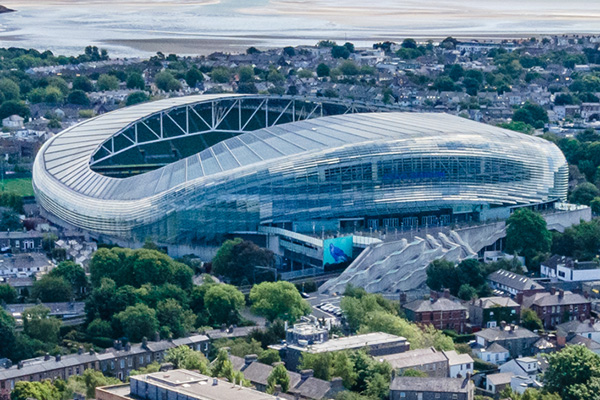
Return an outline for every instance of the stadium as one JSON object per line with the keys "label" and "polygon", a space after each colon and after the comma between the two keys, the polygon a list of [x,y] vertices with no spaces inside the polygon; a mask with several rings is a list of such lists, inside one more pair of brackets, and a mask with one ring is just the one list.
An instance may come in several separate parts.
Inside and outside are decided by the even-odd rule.
{"label": "stadium", "polygon": [[36,196],[47,217],[60,225],[81,229],[96,237],[140,243],[149,238],[162,244],[215,244],[229,235],[279,229],[317,237],[328,231],[337,233],[441,225],[465,221],[481,221],[507,217],[513,207],[527,206],[544,208],[567,199],[568,167],[564,156],[554,144],[542,139],[444,114],[397,112],[391,108],[323,99],[222,94],[172,98],[129,107],[89,119],[64,131],[47,141],[39,152],[34,165],[33,183]]}

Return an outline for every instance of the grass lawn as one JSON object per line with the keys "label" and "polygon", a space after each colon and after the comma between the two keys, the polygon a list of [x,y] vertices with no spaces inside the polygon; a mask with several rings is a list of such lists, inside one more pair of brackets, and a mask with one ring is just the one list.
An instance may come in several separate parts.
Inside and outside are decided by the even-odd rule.
{"label": "grass lawn", "polygon": [[8,179],[4,178],[3,183],[0,183],[0,191],[5,192],[13,192],[19,195],[24,196],[32,196],[34,195],[31,178],[20,178]]}

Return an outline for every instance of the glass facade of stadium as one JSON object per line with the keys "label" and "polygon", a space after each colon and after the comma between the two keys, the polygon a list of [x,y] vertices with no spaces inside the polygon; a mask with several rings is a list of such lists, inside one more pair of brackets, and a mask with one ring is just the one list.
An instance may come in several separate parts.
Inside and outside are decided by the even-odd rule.
{"label": "glass facade of stadium", "polygon": [[405,228],[410,226],[447,224],[458,221],[505,217],[509,206],[548,205],[567,198],[568,163],[558,148],[549,141],[443,114],[403,113],[371,106],[302,99],[249,96],[216,95],[170,99],[127,108],[92,119],[69,129],[48,141],[39,153],[34,166],[34,188],[40,204],[54,220],[99,235],[137,241],[151,238],[157,242],[200,244],[219,240],[228,233],[257,231],[260,225],[275,226],[306,233],[360,229]]}

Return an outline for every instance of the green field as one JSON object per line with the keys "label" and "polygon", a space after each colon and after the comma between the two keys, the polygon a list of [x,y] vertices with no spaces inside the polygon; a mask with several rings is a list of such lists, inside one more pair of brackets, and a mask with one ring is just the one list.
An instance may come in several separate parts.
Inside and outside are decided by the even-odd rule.
{"label": "green field", "polygon": [[12,192],[16,193],[21,196],[34,196],[31,178],[23,178],[7,179],[5,178],[1,184],[0,182],[0,191],[5,192]]}

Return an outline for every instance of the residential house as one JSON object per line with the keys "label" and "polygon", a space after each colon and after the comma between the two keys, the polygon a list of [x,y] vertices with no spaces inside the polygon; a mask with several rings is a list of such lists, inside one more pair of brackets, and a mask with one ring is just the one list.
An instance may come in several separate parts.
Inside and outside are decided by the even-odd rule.
{"label": "residential house", "polygon": [[521,357],[509,361],[505,363],[499,367],[500,372],[505,373],[510,372],[514,375],[523,376],[527,376],[536,379],[538,374],[538,363],[536,358],[526,357]]}
{"label": "residential house", "polygon": [[488,328],[475,333],[477,347],[487,348],[495,343],[500,345],[509,351],[511,357],[529,356],[533,355],[533,344],[539,339],[538,335],[522,327],[517,326],[513,324],[509,325],[501,324],[501,326],[496,328]]}
{"label": "residential house", "polygon": [[540,276],[551,278],[552,281],[578,282],[583,281],[592,281],[600,279],[600,264],[598,260],[588,261],[581,261],[575,260],[569,257],[554,255],[540,265]]}
{"label": "residential house", "polygon": [[592,317],[590,319],[582,320],[573,320],[557,325],[557,330],[556,335],[557,339],[557,343],[560,347],[566,345],[566,342],[574,336],[579,335],[600,343],[600,321],[599,321]]}
{"label": "residential house", "polygon": [[570,338],[566,343],[566,345],[582,345],[589,349],[591,351],[597,354],[600,354],[600,343],[597,342],[589,338],[580,335],[576,335]]}
{"label": "residential house", "polygon": [[[344,390],[341,378],[335,378],[331,381],[327,381],[313,377],[313,370],[303,370],[299,372],[289,371],[290,383],[288,393],[292,395],[297,399],[318,400],[325,398],[334,398],[339,392]],[[268,386],[268,378],[275,366],[273,366],[258,362],[256,355],[248,355],[243,358],[234,356],[229,356],[235,370],[243,372],[245,379],[249,380],[256,389],[263,392],[267,390]]]}
{"label": "residential house", "polygon": [[576,319],[585,319],[590,317],[591,302],[587,298],[582,295],[562,290],[556,291],[553,287],[550,292],[541,292],[528,297],[523,297],[522,306],[526,308],[531,308],[543,322],[544,328],[551,329],[561,323]]}
{"label": "residential house", "polygon": [[544,290],[544,287],[531,279],[522,275],[501,269],[494,272],[487,277],[487,279],[491,287],[500,294],[507,294],[512,296],[516,296],[520,293],[527,296]]}
{"label": "residential house", "polygon": [[50,272],[55,266],[43,253],[23,253],[19,254],[4,254],[0,255],[0,277],[29,277]]}
{"label": "residential house", "polygon": [[448,360],[449,376],[451,378],[463,378],[467,376],[471,376],[473,373],[474,361],[469,354],[459,354],[453,350],[451,351],[441,351]]}
{"label": "residential house", "polygon": [[132,370],[141,368],[153,362],[162,362],[166,349],[185,345],[197,351],[201,351],[207,356],[209,349],[209,338],[204,335],[195,335],[188,337],[154,342],[148,341],[133,345],[116,341],[114,347],[107,349],[100,354],[93,351],[85,352],[80,348],[78,353],[67,355],[59,355],[52,357],[48,354],[42,357],[22,361],[15,365],[8,364],[5,368],[0,368],[0,399],[8,398],[17,381],[41,381],[47,379],[53,380],[59,378],[65,380],[72,376],[81,376],[86,369],[92,369],[100,371],[107,375],[114,376],[122,380],[126,379]]}
{"label": "residential house", "polygon": [[472,300],[468,305],[469,313],[469,318],[472,326],[491,328],[498,326],[503,321],[516,324],[520,323],[520,305],[508,297],[500,297],[496,296]]}
{"label": "residential house", "polygon": [[4,128],[13,129],[20,129],[24,127],[24,118],[18,115],[12,115],[3,119],[2,120],[2,125]]}
{"label": "residential house", "polygon": [[275,394],[272,395],[238,385],[234,385],[216,378],[203,375],[193,371],[180,369],[170,371],[139,375],[131,377],[129,383],[102,387],[97,387],[95,391],[95,399],[100,400],[128,400],[132,399],[146,400],[169,399],[204,400],[235,400],[239,399],[250,400],[275,400],[280,398]]}
{"label": "residential house", "polygon": [[71,321],[84,318],[86,316],[85,309],[85,302],[59,302],[55,303],[44,303],[38,304],[34,303],[18,304],[8,304],[4,306],[5,311],[9,313],[16,320],[17,324],[22,324],[22,316],[24,312],[33,307],[41,305],[49,309],[49,316],[57,318],[63,321]]}
{"label": "residential house", "polygon": [[[302,354],[306,353],[313,354],[328,352],[334,352],[342,350],[352,350],[365,349],[373,356],[381,356],[405,352],[410,348],[410,344],[406,338],[385,333],[379,332],[375,332],[366,334],[344,337],[311,343],[307,340],[300,339],[282,344],[272,345],[268,347],[279,351],[281,359],[285,362],[287,369],[294,370],[299,365]],[[316,330],[320,329],[315,327]]]}
{"label": "residential house", "polygon": [[11,232],[0,232],[0,249],[4,252],[10,251],[15,252],[27,252],[42,251],[42,240],[44,235],[40,232],[36,231],[15,231]]}
{"label": "residential house", "polygon": [[513,372],[507,372],[501,373],[490,374],[486,376],[486,390],[494,395],[498,395],[508,387],[510,386],[511,380],[513,376]]}
{"label": "residential house", "polygon": [[444,378],[449,376],[449,371],[448,360],[443,352],[436,351],[432,346],[431,348],[419,349],[403,352],[405,353],[394,354],[385,356],[377,357],[379,361],[386,361],[397,371],[398,375],[402,375],[406,370],[411,369],[421,371],[425,373],[430,377],[435,378]]}
{"label": "residential house", "polygon": [[459,333],[464,333],[466,330],[467,314],[467,308],[461,304],[449,299],[449,292],[445,291],[443,297],[439,297],[436,292],[432,292],[432,297],[428,300],[416,300],[403,305],[407,319],[419,324],[432,325],[438,329],[449,329],[454,330]]}
{"label": "residential house", "polygon": [[399,377],[395,377],[390,384],[390,400],[474,400],[474,385],[469,376],[466,378],[441,378]]}
{"label": "residential house", "polygon": [[544,386],[540,382],[533,378],[521,375],[513,375],[511,378],[511,383],[510,383],[512,391],[519,394],[523,394],[527,389],[540,389]]}
{"label": "residential house", "polygon": [[499,365],[507,361],[510,356],[509,351],[498,343],[493,343],[487,347],[480,347],[473,349],[473,352],[477,358],[487,362]]}

